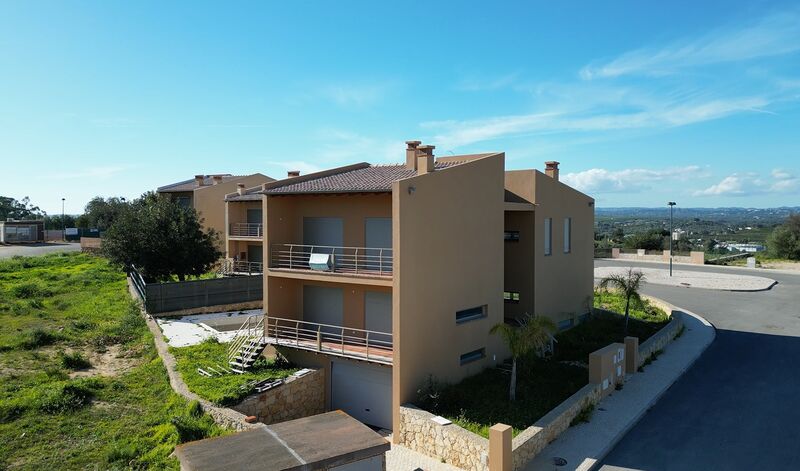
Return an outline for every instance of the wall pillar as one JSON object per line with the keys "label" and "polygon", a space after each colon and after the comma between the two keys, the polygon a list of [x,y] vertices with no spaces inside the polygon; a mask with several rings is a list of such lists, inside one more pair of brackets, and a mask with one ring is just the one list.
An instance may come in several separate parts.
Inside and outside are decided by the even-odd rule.
{"label": "wall pillar", "polygon": [[489,431],[489,471],[512,471],[512,427],[507,425],[498,423],[491,427]]}
{"label": "wall pillar", "polygon": [[611,251],[611,257],[614,258],[620,258],[620,249],[618,248],[612,248]]}
{"label": "wall pillar", "polygon": [[626,374],[632,374],[636,372],[639,361],[639,341],[638,337],[633,337],[629,336],[624,338],[625,350],[625,368]]}

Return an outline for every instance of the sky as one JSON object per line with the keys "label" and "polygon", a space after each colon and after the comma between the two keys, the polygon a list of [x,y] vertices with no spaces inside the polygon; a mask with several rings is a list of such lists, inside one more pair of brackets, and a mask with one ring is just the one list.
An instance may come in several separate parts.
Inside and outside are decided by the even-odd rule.
{"label": "sky", "polygon": [[507,169],[544,168],[545,160],[561,161],[561,179],[596,198],[598,207],[660,206],[671,200],[684,207],[755,207],[800,206],[800,7],[797,2],[729,1],[498,2],[470,1],[445,2],[303,1],[282,2],[26,1],[0,1],[0,196],[28,197],[50,214],[59,214],[63,197],[67,213],[78,214],[93,195],[135,197],[143,192],[202,173],[265,174],[280,179],[289,170],[308,172],[357,162],[388,163],[404,161],[405,140],[417,139],[436,146],[436,156],[504,150]]}

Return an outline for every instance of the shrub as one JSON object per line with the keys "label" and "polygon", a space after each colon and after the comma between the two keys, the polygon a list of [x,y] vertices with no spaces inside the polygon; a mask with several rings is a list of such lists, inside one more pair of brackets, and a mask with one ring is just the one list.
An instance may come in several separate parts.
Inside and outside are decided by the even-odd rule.
{"label": "shrub", "polygon": [[51,290],[39,282],[37,281],[26,281],[12,286],[10,291],[13,296],[24,299],[48,297],[53,294]]}
{"label": "shrub", "polygon": [[117,463],[127,468],[135,459],[139,457],[141,453],[138,444],[127,440],[121,440],[111,444],[110,447],[106,453],[106,461],[111,464]]}
{"label": "shrub", "polygon": [[51,414],[55,414],[74,411],[86,406],[94,396],[94,389],[100,385],[94,381],[74,381],[63,384],[57,384],[46,389],[40,394],[38,409],[43,412]]}
{"label": "shrub", "polygon": [[24,349],[30,350],[55,343],[58,339],[57,335],[41,328],[36,328],[25,333],[19,343],[19,346]]}
{"label": "shrub", "polygon": [[178,434],[178,443],[184,443],[209,437],[212,428],[207,417],[200,418],[186,415],[188,416],[177,416],[172,418],[171,422],[175,427]]}
{"label": "shrub", "polygon": [[73,370],[86,369],[92,366],[91,365],[90,361],[86,358],[79,352],[74,352],[70,353],[60,352],[60,359],[61,365],[65,368]]}
{"label": "shrub", "polygon": [[192,400],[187,407],[187,414],[192,417],[202,417],[204,413],[202,406],[197,400]]}

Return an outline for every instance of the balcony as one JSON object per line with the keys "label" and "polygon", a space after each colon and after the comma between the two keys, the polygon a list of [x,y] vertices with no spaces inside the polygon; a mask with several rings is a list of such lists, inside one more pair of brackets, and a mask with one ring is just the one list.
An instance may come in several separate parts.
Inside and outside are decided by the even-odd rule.
{"label": "balcony", "polygon": [[229,229],[229,237],[233,237],[255,239],[263,239],[263,224],[257,223],[231,223]]}
{"label": "balcony", "polygon": [[341,247],[292,244],[272,244],[271,249],[271,269],[302,270],[318,273],[332,273],[376,277],[391,277],[393,273],[393,257],[391,248]]}
{"label": "balcony", "polygon": [[251,262],[232,259],[229,258],[222,261],[218,273],[226,276],[249,275],[259,275],[263,274],[263,263],[259,262]]}
{"label": "balcony", "polygon": [[392,365],[393,359],[393,345],[391,333],[380,332],[314,323],[301,320],[272,317],[267,316],[265,331],[267,343],[276,346],[294,348],[348,358],[368,361],[386,365]]}

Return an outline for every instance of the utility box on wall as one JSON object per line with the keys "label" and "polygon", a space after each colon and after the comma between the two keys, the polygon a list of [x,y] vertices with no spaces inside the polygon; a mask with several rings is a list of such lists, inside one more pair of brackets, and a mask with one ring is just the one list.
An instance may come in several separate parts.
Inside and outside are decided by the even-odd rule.
{"label": "utility box on wall", "polygon": [[625,346],[621,343],[613,343],[594,352],[589,355],[589,382],[593,384],[597,384],[601,385],[601,391],[603,396],[609,394],[617,384],[624,382],[625,372]]}

